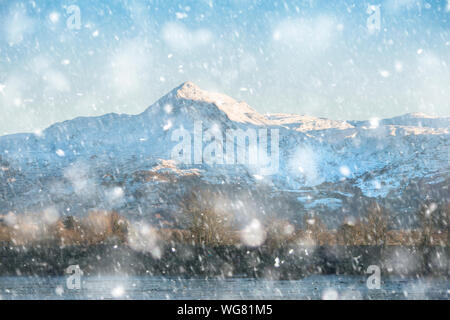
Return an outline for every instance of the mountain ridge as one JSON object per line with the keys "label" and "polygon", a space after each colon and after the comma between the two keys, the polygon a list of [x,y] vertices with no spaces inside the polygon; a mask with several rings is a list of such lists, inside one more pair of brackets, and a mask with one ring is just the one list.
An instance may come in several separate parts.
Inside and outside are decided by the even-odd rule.
{"label": "mountain ridge", "polygon": [[[250,190],[262,187],[271,190],[271,196],[280,192],[289,193],[292,201],[298,203],[298,208],[328,212],[347,212],[364,198],[397,199],[412,181],[444,181],[449,178],[450,118],[413,113],[387,119],[373,119],[365,121],[344,121],[300,115],[278,114],[261,115],[244,102],[239,102],[223,94],[206,92],[191,82],[184,82],[137,115],[118,114],[112,113],[96,117],[81,117],[54,124],[40,133],[0,136],[0,157],[8,165],[7,172],[20,172],[17,177],[0,173],[0,210],[27,210],[55,205],[75,210],[104,207],[120,210],[175,211],[169,199],[160,192],[181,194],[185,186],[176,186],[172,182],[194,177],[207,185],[229,184]],[[172,157],[172,150],[180,142],[173,138],[173,131],[181,128],[193,134],[196,121],[203,123],[202,134],[215,127],[222,135],[228,129],[257,130],[279,130],[279,170],[273,175],[261,176],[257,167],[245,164],[225,165],[191,164],[176,163]],[[110,188],[123,188],[123,201],[111,203],[109,198]],[[128,178],[140,172],[155,178],[150,181],[135,181]],[[76,193],[80,186],[92,184],[91,194]],[[350,186],[351,192],[335,193],[344,185]],[[235,143],[236,150],[246,150],[246,144]],[[399,210],[407,210],[408,202],[398,204]],[[162,173],[174,177],[158,180]],[[114,176],[114,182],[104,180],[104,176]]]}

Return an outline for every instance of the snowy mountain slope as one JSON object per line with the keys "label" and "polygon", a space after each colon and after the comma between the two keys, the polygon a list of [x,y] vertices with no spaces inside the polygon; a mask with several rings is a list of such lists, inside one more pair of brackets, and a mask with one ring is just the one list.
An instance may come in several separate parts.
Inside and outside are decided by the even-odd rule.
{"label": "snowy mountain slope", "polygon": [[[187,81],[166,95],[139,115],[108,114],[100,117],[84,117],[55,124],[38,134],[19,134],[0,137],[0,152],[2,167],[0,175],[0,203],[2,212],[12,210],[20,211],[55,206],[73,212],[96,207],[106,207],[131,212],[155,212],[175,210],[169,201],[184,192],[195,181],[211,185],[235,185],[245,189],[270,191],[272,196],[282,193],[291,195],[303,207],[309,210],[345,211],[355,207],[355,202],[362,197],[388,198],[392,195],[402,196],[402,192],[411,182],[425,179],[430,182],[448,179],[450,171],[450,118],[435,118],[420,114],[410,114],[389,119],[364,121],[340,121],[306,116],[282,114],[261,115],[243,102],[238,102],[225,95],[207,92]],[[202,122],[203,136],[211,129],[223,134],[229,129],[279,130],[279,168],[274,175],[261,175],[258,166],[217,164],[185,164],[174,161],[172,151],[179,141],[173,138],[173,131],[181,128],[190,133],[195,132],[195,123]],[[236,151],[246,149],[245,143],[235,140]],[[224,148],[227,141],[217,141]],[[338,192],[345,185],[346,191]]]}

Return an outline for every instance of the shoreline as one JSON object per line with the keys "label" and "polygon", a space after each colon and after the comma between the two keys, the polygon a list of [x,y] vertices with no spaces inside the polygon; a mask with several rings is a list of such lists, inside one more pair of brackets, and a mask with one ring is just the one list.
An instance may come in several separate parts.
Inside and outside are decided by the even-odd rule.
{"label": "shoreline", "polygon": [[378,266],[384,275],[407,276],[449,276],[449,247],[445,246],[420,247],[416,246],[335,246],[296,247],[290,246],[274,249],[264,246],[253,248],[242,246],[214,246],[204,247],[182,244],[177,244],[163,248],[159,251],[137,251],[127,245],[110,243],[87,246],[69,246],[63,247],[42,245],[29,247],[0,245],[0,276],[20,276],[24,275],[45,276],[60,276],[67,275],[66,270],[70,265],[79,265],[84,275],[115,274],[144,275],[189,278],[232,278],[238,276],[242,278],[258,278],[280,280],[293,280],[316,274],[343,275],[367,275],[367,268],[372,265]]}

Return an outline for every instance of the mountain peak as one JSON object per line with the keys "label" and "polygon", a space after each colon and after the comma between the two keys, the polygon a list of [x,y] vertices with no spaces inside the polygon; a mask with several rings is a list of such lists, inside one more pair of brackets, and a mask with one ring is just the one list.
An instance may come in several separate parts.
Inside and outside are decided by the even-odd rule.
{"label": "mountain peak", "polygon": [[186,81],[176,88],[174,89],[175,95],[178,98],[189,100],[209,103],[213,103],[219,106],[223,104],[238,104],[238,102],[228,96],[224,94],[212,92],[207,91],[202,89],[197,85],[190,81]]}
{"label": "mountain peak", "polygon": [[210,92],[202,89],[191,81],[186,81],[174,89],[166,96],[163,99],[188,100],[194,103],[205,103],[214,106],[226,114],[230,120],[243,123],[249,123],[257,125],[262,125],[267,124],[267,120],[244,102],[238,101],[224,94],[214,92]]}
{"label": "mountain peak", "polygon": [[186,81],[176,88],[175,90],[177,97],[188,99],[192,99],[192,98],[197,96],[203,90],[198,86],[194,83],[190,81]]}

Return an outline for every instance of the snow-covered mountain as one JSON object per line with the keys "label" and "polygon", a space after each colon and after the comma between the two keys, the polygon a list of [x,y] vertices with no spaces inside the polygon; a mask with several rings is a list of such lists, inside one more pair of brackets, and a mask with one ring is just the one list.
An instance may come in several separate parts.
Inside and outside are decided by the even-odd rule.
{"label": "snow-covered mountain", "polygon": [[[285,210],[291,216],[310,210],[339,215],[353,213],[366,199],[373,198],[389,202],[393,210],[409,211],[420,201],[430,197],[430,189],[435,197],[448,197],[448,183],[450,175],[450,118],[431,117],[424,114],[409,114],[388,119],[373,119],[366,121],[342,121],[291,114],[260,114],[243,102],[238,102],[225,95],[207,92],[188,81],[173,90],[139,115],[108,114],[98,117],[82,117],[56,124],[39,133],[9,135],[0,137],[0,213],[42,210],[49,207],[56,207],[62,212],[77,214],[91,208],[113,208],[128,215],[144,215],[153,220],[155,215],[176,214],[174,200],[195,185],[213,188],[227,188],[229,200],[235,210],[242,209],[255,215],[260,212]],[[226,131],[240,129],[247,132],[269,132],[267,156],[279,150],[276,171],[271,174],[262,174],[261,165],[213,163],[206,161],[205,145],[214,141],[223,150],[229,141]],[[173,152],[180,143],[179,132],[189,133],[193,154],[191,163],[181,163]],[[246,143],[238,139],[232,142],[237,152],[247,150]],[[194,153],[199,151],[199,143],[194,141],[200,124],[200,157]],[[417,186],[414,198],[409,197],[413,185]],[[280,142],[274,147],[275,135],[276,130]],[[246,160],[257,150],[250,150]],[[211,134],[215,133],[216,140],[211,140]],[[219,136],[224,137],[224,141],[217,141]],[[212,156],[217,156],[217,148]]]}

